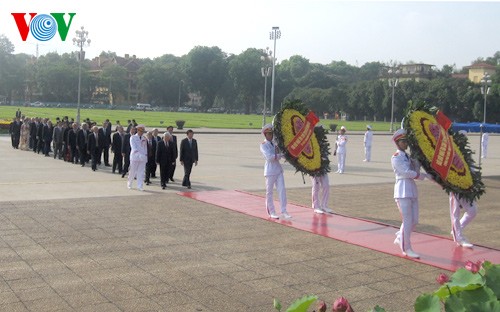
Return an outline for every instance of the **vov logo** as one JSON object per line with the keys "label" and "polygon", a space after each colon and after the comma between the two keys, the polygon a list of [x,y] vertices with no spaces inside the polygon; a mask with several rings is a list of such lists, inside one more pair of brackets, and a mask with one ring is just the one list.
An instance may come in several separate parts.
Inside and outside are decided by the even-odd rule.
{"label": "vov logo", "polygon": [[30,19],[29,23],[26,23],[25,17],[28,13],[11,13],[17,25],[20,34],[23,41],[25,42],[30,31],[34,38],[40,41],[47,41],[52,39],[58,31],[62,41],[65,41],[74,16],[77,13],[67,13],[70,17],[67,25],[64,19],[65,13],[55,13],[45,14],[29,13]]}

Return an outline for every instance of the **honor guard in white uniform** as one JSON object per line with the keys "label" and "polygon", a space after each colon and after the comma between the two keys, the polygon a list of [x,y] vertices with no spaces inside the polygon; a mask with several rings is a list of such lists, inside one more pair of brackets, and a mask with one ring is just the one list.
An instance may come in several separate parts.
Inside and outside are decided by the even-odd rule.
{"label": "honor guard in white uniform", "polygon": [[[464,237],[463,232],[464,228],[474,219],[477,214],[477,206],[476,201],[471,202],[463,198],[459,198],[455,193],[451,192],[449,193],[450,209],[450,213],[452,229],[451,233],[455,242],[460,246],[468,248],[472,248],[474,246]],[[461,208],[465,211],[461,219],[460,217],[460,210]]]}
{"label": "honor guard in white uniform", "polygon": [[279,197],[281,213],[281,217],[285,219],[291,218],[286,209],[287,201],[283,170],[279,159],[283,158],[283,154],[279,152],[278,146],[273,141],[273,128],[271,124],[267,124],[262,129],[262,133],[266,139],[260,144],[260,150],[265,159],[264,174],[266,181],[266,208],[269,216],[274,219],[278,219],[279,217],[276,213],[273,198],[273,193],[274,185],[276,185],[276,190]]}
{"label": "honor guard in white uniform", "polygon": [[405,151],[408,147],[408,143],[406,139],[406,131],[403,129],[399,129],[394,134],[392,138],[398,149],[392,157],[391,162],[395,175],[394,198],[398,208],[402,217],[402,223],[400,229],[396,234],[395,244],[399,245],[404,255],[413,258],[421,257],[411,249],[411,234],[418,223],[419,212],[418,193],[415,179],[422,180],[426,177],[431,178],[425,173],[420,173],[420,164],[415,160],[410,158]]}
{"label": "honor guard in white uniform", "polygon": [[143,184],[145,172],[145,167],[147,162],[148,156],[148,142],[146,137],[144,134],[145,128],[144,124],[136,126],[137,132],[136,134],[130,137],[130,144],[131,148],[130,157],[130,166],[127,184],[128,189],[131,189],[134,178],[137,180],[137,186],[138,190],[143,191]]}
{"label": "honor guard in white uniform", "polygon": [[365,159],[362,161],[366,162],[370,162],[371,160],[371,150],[373,134],[372,129],[370,125],[367,125],[366,128],[367,130],[364,135],[364,141]]}
{"label": "honor guard in white uniform", "polygon": [[338,161],[338,168],[337,173],[341,173],[340,174],[344,173],[345,164],[346,152],[346,147],[347,141],[348,139],[346,134],[345,136],[346,130],[346,129],[343,125],[340,130],[340,134],[338,136],[336,140],[336,153]]}
{"label": "honor guard in white uniform", "polygon": [[489,138],[489,134],[486,132],[482,134],[481,141],[481,147],[482,149],[481,158],[487,158],[488,144]]}

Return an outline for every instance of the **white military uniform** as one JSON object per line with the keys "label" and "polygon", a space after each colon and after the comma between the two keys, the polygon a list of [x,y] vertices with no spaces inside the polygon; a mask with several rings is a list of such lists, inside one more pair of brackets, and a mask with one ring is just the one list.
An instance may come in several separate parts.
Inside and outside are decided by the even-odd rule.
{"label": "white military uniform", "polygon": [[371,131],[371,127],[367,127],[367,130],[364,135],[364,141],[365,157],[364,161],[369,162],[371,161],[371,151],[373,132]]}
{"label": "white military uniform", "polygon": [[487,158],[488,144],[489,138],[489,134],[485,132],[482,136],[481,139],[481,145],[482,149],[481,158]]}
{"label": "white military uniform", "polygon": [[[312,188],[312,209],[318,209],[322,211],[331,212],[331,209],[328,208],[329,196],[329,178],[327,172],[323,175],[319,176],[311,176]],[[321,190],[321,196],[319,195]]]}
{"label": "white military uniform", "polygon": [[[477,213],[477,205],[475,201],[471,203],[464,198],[460,199],[452,192],[449,193],[450,209],[450,213],[452,229],[452,234],[454,241],[460,244],[467,241],[463,234],[463,230],[475,217]],[[460,219],[460,208],[464,208],[464,215]]]}
{"label": "white military uniform", "polygon": [[137,132],[136,134],[130,137],[130,144],[131,148],[130,159],[130,164],[127,187],[131,189],[134,178],[136,178],[137,182],[137,186],[139,190],[143,190],[143,186],[145,171],[145,167],[148,159],[147,155],[148,151],[148,141],[145,134],[139,136]]}
{"label": "white military uniform", "polygon": [[420,164],[415,160],[410,159],[406,152],[398,149],[391,159],[391,163],[394,171],[396,180],[394,188],[394,198],[402,217],[402,223],[400,229],[396,234],[396,242],[399,242],[400,249],[404,252],[411,249],[411,234],[418,222],[419,214],[418,193],[416,184],[414,180],[417,179],[423,180],[425,176],[420,174]]}
{"label": "white military uniform", "polygon": [[276,147],[274,143],[266,139],[260,146],[260,150],[264,157],[265,158],[264,175],[266,179],[266,208],[269,215],[275,215],[275,208],[273,200],[273,190],[275,184],[276,188],[279,197],[281,213],[287,213],[286,207],[287,201],[284,179],[283,170],[279,160],[284,156],[280,153],[277,153]]}
{"label": "white military uniform", "polygon": [[346,144],[348,139],[346,134],[339,134],[337,137],[336,141],[337,149],[336,151],[338,163],[338,169],[337,173],[344,173],[345,164],[346,152]]}

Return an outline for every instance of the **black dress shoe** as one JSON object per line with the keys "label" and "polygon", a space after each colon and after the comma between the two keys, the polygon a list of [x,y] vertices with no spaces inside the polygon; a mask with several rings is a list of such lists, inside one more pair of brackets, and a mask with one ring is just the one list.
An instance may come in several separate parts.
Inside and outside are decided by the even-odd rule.
{"label": "black dress shoe", "polygon": [[146,185],[150,185],[151,184],[150,181],[146,181]]}
{"label": "black dress shoe", "polygon": [[191,186],[187,186],[188,189],[191,189]]}
{"label": "black dress shoe", "polygon": [[170,178],[171,183],[172,182],[175,182],[173,178]]}
{"label": "black dress shoe", "polygon": [[162,186],[162,189],[166,189],[166,186]]}
{"label": "black dress shoe", "polygon": [[125,173],[122,173],[122,176],[120,177],[124,178],[125,177]]}

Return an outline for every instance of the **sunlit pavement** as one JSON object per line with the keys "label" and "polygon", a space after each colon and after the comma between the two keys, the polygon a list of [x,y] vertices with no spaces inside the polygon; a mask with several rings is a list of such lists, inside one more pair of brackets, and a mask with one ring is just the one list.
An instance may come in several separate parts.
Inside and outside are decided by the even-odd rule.
{"label": "sunlit pavement", "polygon": [[[183,169],[178,163],[175,177],[177,181],[162,191],[157,178],[144,192],[126,189],[126,180],[110,173],[110,167],[101,167],[97,172],[48,157],[11,149],[9,137],[0,137],[0,262],[0,311],[272,311],[273,298],[279,298],[285,306],[304,294],[315,294],[329,303],[341,295],[349,299],[355,310],[367,310],[378,304],[390,311],[411,311],[417,294],[436,290],[435,278],[440,269],[287,227],[177,195],[188,190],[179,185]],[[345,175],[330,174],[332,208],[339,213],[397,225],[400,218],[391,196],[394,179],[389,160],[395,149],[388,135],[375,135],[372,163],[362,163],[362,134],[350,134]],[[241,190],[262,194],[264,188],[263,161],[258,148],[263,137],[256,131],[215,131],[194,130],[200,149],[200,164],[193,168],[191,192],[218,190]],[[492,187],[480,201],[479,215],[465,232],[472,242],[499,248],[499,213],[494,204],[500,200],[495,179],[500,176],[500,142],[499,136],[490,136],[489,158],[483,160],[484,176],[491,179]],[[450,227],[446,193],[432,182],[419,182],[421,197],[420,225],[417,230],[445,236]],[[288,165],[284,165],[289,201],[309,206],[311,182]],[[479,146],[478,137],[471,136],[471,147]],[[185,135],[178,133],[179,141]]]}

